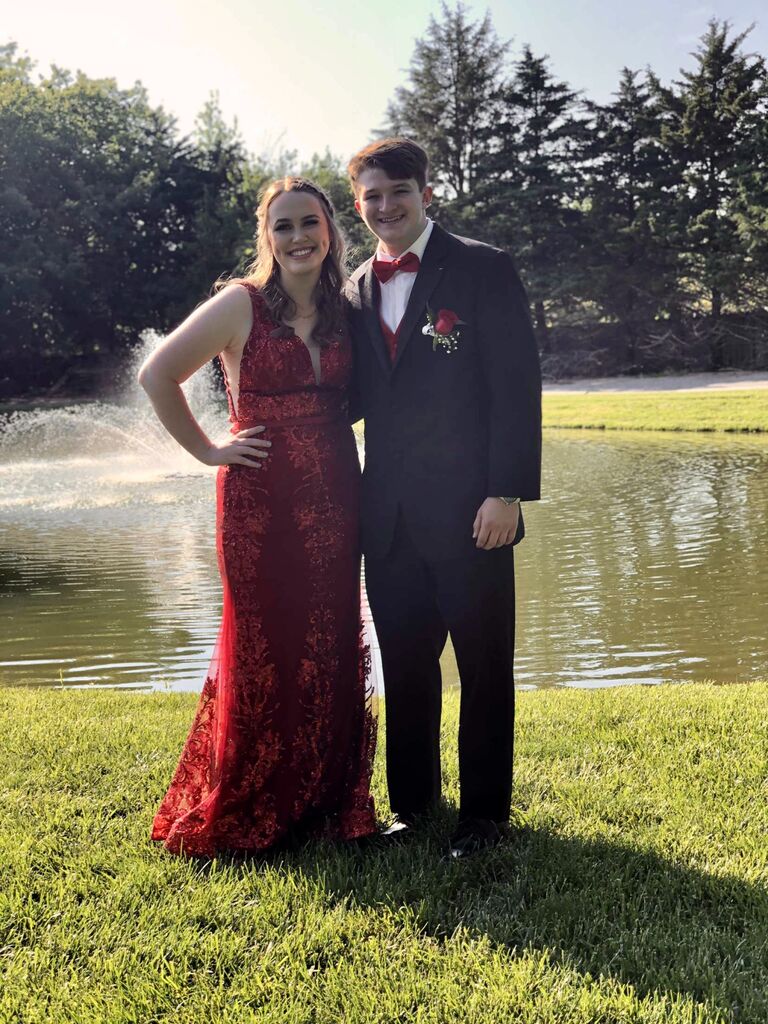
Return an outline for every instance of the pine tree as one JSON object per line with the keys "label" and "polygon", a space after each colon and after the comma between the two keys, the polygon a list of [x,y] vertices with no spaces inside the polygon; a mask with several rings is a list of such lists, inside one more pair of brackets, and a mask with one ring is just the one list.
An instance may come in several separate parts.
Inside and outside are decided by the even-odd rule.
{"label": "pine tree", "polygon": [[252,163],[246,149],[235,118],[230,125],[222,113],[218,92],[213,91],[196,118],[192,135],[190,157],[200,177],[201,194],[196,202],[193,230],[195,258],[190,268],[191,277],[207,288],[221,275],[227,275],[235,270],[242,261],[242,249],[254,235],[257,192],[250,172]]}
{"label": "pine tree", "polygon": [[[739,201],[742,183],[756,156],[758,126],[766,111],[764,59],[741,51],[750,29],[732,37],[730,23],[712,20],[694,56],[697,64],[692,71],[682,70],[682,78],[666,89],[654,75],[650,79],[666,118],[661,139],[681,168],[680,184],[676,191],[677,213],[677,242],[683,251],[685,277],[691,282],[691,306],[695,311],[705,299],[713,322],[719,320],[725,307],[735,308],[749,283],[751,269],[739,224]],[[723,365],[723,330],[715,323],[711,335],[711,368],[716,369]]]}
{"label": "pine tree", "polygon": [[405,135],[422,144],[430,156],[432,177],[445,200],[464,200],[472,194],[485,162],[495,115],[495,104],[502,79],[502,71],[507,45],[498,41],[488,12],[477,23],[469,21],[466,7],[460,2],[452,9],[443,1],[441,20],[431,19],[425,37],[417,41],[409,71],[410,85],[399,87],[387,111],[387,126],[382,135]]}
{"label": "pine tree", "polygon": [[768,75],[764,75],[760,84],[760,102],[749,119],[751,123],[747,129],[749,141],[743,160],[736,178],[733,214],[747,269],[741,304],[743,308],[768,308]]}
{"label": "pine tree", "polygon": [[587,104],[593,118],[586,153],[589,165],[585,193],[587,201],[583,228],[584,248],[582,295],[595,302],[603,313],[621,325],[626,335],[628,368],[638,368],[638,344],[657,316],[664,315],[675,305],[678,263],[677,254],[667,241],[667,229],[670,213],[667,192],[676,172],[665,149],[659,143],[660,119],[647,81],[638,81],[639,73],[624,67],[614,101],[606,105]]}
{"label": "pine tree", "polygon": [[540,343],[545,350],[548,343],[548,308],[561,306],[568,296],[575,268],[580,211],[578,207],[580,175],[579,160],[584,134],[584,122],[578,117],[579,95],[550,73],[547,56],[536,57],[528,45],[515,65],[513,76],[501,92],[494,129],[493,150],[485,164],[483,181],[477,191],[479,210],[495,243],[509,249],[517,258],[531,298]]}

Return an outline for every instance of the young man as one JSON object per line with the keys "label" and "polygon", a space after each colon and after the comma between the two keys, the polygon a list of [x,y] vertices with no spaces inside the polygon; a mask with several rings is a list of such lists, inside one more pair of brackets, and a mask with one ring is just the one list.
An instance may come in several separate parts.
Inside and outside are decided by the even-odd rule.
{"label": "young man", "polygon": [[514,545],[524,536],[519,501],[540,498],[540,368],[525,292],[506,252],[450,234],[425,216],[432,198],[426,153],[410,139],[394,138],[372,143],[352,158],[348,167],[358,213],[379,240],[377,253],[352,275],[347,291],[353,307],[356,410],[365,420],[365,464],[362,494],[362,538],[368,595],[381,648],[387,722],[387,778],[394,823],[388,834],[403,834],[440,800],[440,753],[441,680],[439,657],[450,633],[462,682],[459,735],[460,801],[458,828],[450,840],[450,855],[461,858],[496,844],[507,829],[511,802],[514,714]]}

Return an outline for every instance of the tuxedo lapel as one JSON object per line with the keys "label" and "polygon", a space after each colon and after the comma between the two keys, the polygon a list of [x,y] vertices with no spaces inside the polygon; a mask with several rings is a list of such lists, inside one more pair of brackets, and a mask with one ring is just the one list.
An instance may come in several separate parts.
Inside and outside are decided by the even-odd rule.
{"label": "tuxedo lapel", "polygon": [[396,370],[411,337],[417,326],[422,327],[426,322],[425,311],[431,295],[439,281],[444,269],[444,259],[449,235],[435,223],[428,243],[402,319],[398,329],[398,339],[396,356],[392,370]]}
{"label": "tuxedo lapel", "polygon": [[392,370],[392,366],[381,327],[377,298],[376,283],[372,267],[372,259],[365,270],[358,279],[358,285],[360,293],[361,306],[368,336],[383,368],[388,376]]}

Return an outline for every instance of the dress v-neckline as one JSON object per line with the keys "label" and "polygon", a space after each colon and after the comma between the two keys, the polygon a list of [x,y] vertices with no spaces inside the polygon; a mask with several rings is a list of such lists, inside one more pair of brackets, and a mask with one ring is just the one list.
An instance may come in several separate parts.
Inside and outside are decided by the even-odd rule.
{"label": "dress v-neckline", "polygon": [[[315,349],[310,348],[306,341],[292,328],[288,328],[293,331],[293,337],[301,343],[309,356],[316,386],[321,388],[322,384],[322,368],[321,359],[322,347],[318,345]],[[318,354],[315,362],[314,353]]]}
{"label": "dress v-neckline", "polygon": [[[322,350],[322,346],[318,345],[316,349],[312,349],[298,333],[295,329],[286,322],[282,320],[277,320],[273,317],[271,317],[273,323],[275,327],[271,334],[272,338],[283,339],[290,339],[298,341],[307,353],[309,357],[315,383],[316,387],[321,387],[323,382],[321,356]],[[315,352],[317,353],[317,361],[314,357]]]}

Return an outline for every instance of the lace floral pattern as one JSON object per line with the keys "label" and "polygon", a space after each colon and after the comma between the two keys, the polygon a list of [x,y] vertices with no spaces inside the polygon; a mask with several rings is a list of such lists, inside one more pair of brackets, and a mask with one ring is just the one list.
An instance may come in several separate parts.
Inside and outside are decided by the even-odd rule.
{"label": "lace floral pattern", "polygon": [[253,326],[241,359],[237,412],[228,386],[232,430],[264,423],[273,446],[261,469],[239,466],[220,467],[217,482],[217,548],[224,593],[221,630],[193,722],[170,785],[155,816],[152,835],[174,853],[211,856],[221,849],[258,850],[272,846],[289,831],[349,840],[375,832],[376,823],[370,783],[376,731],[373,696],[369,686],[370,657],[361,640],[358,532],[359,468],[354,438],[346,418],[346,391],[351,371],[350,340],[340,335],[321,351],[321,383],[317,384],[308,350],[297,336],[274,337],[275,325],[257,291],[249,287],[253,305]]}

